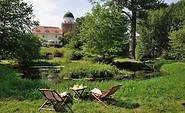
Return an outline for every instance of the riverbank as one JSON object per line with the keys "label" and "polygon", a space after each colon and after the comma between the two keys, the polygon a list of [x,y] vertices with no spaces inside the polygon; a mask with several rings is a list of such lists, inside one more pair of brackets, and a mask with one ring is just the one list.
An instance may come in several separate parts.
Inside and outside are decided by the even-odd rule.
{"label": "riverbank", "polygon": [[[18,113],[22,112],[26,113],[35,112],[39,112],[38,109],[44,102],[44,98],[37,89],[39,88],[47,88],[54,89],[59,92],[67,91],[73,95],[73,92],[68,88],[76,84],[82,84],[88,86],[84,93],[85,100],[73,100],[73,105],[69,105],[75,113],[83,113],[90,112],[97,113],[95,112],[107,113],[109,112],[116,113],[120,112],[125,113],[131,112],[146,113],[150,112],[154,113],[165,112],[184,112],[185,108],[182,104],[185,100],[185,92],[184,88],[185,84],[185,63],[181,62],[167,62],[169,63],[164,63],[160,65],[160,69],[164,75],[159,77],[143,80],[107,80],[99,82],[100,81],[93,81],[85,80],[77,81],[73,80],[69,81],[64,81],[58,84],[54,84],[40,80],[34,80],[22,79],[17,75],[16,71],[11,68],[3,66],[0,66],[0,90],[1,88],[0,95],[1,100],[0,103],[0,107],[1,113]],[[110,87],[119,84],[123,85],[120,90],[117,91],[114,95],[115,101],[106,101],[106,103],[111,103],[110,107],[106,108],[100,103],[91,100],[87,92],[95,87],[101,89],[107,89]],[[63,110],[68,111],[67,106]]]}

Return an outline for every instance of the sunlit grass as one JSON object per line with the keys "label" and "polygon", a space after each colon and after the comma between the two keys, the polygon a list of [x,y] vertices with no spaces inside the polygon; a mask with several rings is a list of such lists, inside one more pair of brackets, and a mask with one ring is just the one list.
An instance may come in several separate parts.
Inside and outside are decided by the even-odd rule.
{"label": "sunlit grass", "polygon": [[[61,83],[53,84],[48,82],[38,81],[34,81],[22,79],[16,77],[16,72],[10,68],[5,67],[0,65],[0,72],[1,70],[0,77],[0,88],[1,88],[0,92],[1,96],[0,107],[1,113],[19,113],[21,112],[26,113],[35,112],[33,113],[39,112],[38,109],[44,102],[44,98],[36,88],[47,88],[54,89],[59,92],[65,92],[63,91],[69,92],[73,97],[74,93],[69,88],[76,84],[82,84],[88,87],[83,94],[85,100],[73,100],[73,104],[70,106],[75,113],[120,113],[157,113],[161,112],[170,113],[182,113],[185,111],[185,107],[180,104],[185,101],[185,92],[184,88],[185,84],[185,65],[183,62],[177,63],[170,63],[161,65],[160,70],[167,72],[163,76],[145,80],[118,80],[120,81],[112,80],[94,81],[86,80],[80,79],[82,80],[69,80],[61,81]],[[87,92],[96,87],[102,90],[107,89],[110,87],[119,84],[124,85],[113,95],[116,102],[112,101],[105,101],[105,103],[110,103],[108,108],[104,107],[101,103],[91,100],[91,96]],[[66,111],[70,112],[67,107],[65,107]],[[6,94],[11,94],[7,98]]]}

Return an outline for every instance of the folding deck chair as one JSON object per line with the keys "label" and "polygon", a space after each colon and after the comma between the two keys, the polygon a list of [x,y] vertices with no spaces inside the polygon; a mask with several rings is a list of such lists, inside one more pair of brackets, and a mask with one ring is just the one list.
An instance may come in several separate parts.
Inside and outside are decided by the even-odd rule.
{"label": "folding deck chair", "polygon": [[114,86],[110,88],[107,90],[101,90],[97,91],[97,92],[92,90],[89,92],[94,98],[100,102],[105,106],[108,107],[108,105],[107,105],[101,100],[107,98],[113,95],[122,85],[116,85],[118,86]]}
{"label": "folding deck chair", "polygon": [[[61,109],[61,108],[64,104],[67,105],[68,108],[72,111],[70,107],[69,106],[66,101],[69,96],[66,92],[60,94],[55,91],[56,90],[48,89],[40,89],[38,90],[42,93],[46,100],[43,105],[39,108],[39,112],[41,110],[53,110],[57,111]],[[54,109],[49,108],[49,106],[51,106],[52,104]],[[58,109],[57,108],[57,107],[55,106],[60,105]],[[48,107],[45,106],[48,105]]]}

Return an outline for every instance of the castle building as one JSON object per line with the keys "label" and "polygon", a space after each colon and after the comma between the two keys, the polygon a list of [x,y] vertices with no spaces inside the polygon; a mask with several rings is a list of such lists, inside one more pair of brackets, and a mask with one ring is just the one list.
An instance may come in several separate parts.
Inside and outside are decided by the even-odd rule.
{"label": "castle building", "polygon": [[63,18],[63,22],[62,22],[61,26],[63,33],[64,34],[68,32],[73,32],[74,30],[74,17],[72,13],[71,12],[67,12],[64,16]]}
{"label": "castle building", "polygon": [[70,12],[68,11],[63,17],[62,23],[61,24],[61,28],[57,27],[47,26],[39,26],[35,27],[32,29],[32,33],[37,37],[39,37],[43,44],[44,45],[58,45],[60,44],[59,39],[60,38],[62,38],[63,37],[65,33],[69,32],[73,33],[74,29],[74,15]]}

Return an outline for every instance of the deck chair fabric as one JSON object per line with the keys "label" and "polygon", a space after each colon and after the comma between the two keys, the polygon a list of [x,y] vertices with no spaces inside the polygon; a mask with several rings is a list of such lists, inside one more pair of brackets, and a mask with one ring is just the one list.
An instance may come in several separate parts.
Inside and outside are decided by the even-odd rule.
{"label": "deck chair fabric", "polygon": [[94,89],[89,92],[94,98],[100,102],[105,106],[107,107],[109,106],[105,104],[102,100],[102,99],[107,98],[108,98],[114,94],[122,85],[116,85],[118,86],[114,86],[110,88],[107,90],[102,90],[98,91],[97,89]]}
{"label": "deck chair fabric", "polygon": [[[60,94],[55,91],[56,90],[48,89],[40,89],[38,90],[42,93],[46,100],[43,105],[39,108],[39,112],[41,110],[54,110],[56,111],[61,109],[62,105],[66,104],[70,110],[71,110],[69,106],[67,105],[66,101],[69,95],[65,92],[64,92]],[[49,105],[50,107],[52,104],[54,109],[50,108],[49,109]],[[60,107],[57,109],[56,107],[59,103]],[[48,107],[45,106],[48,105]]]}

